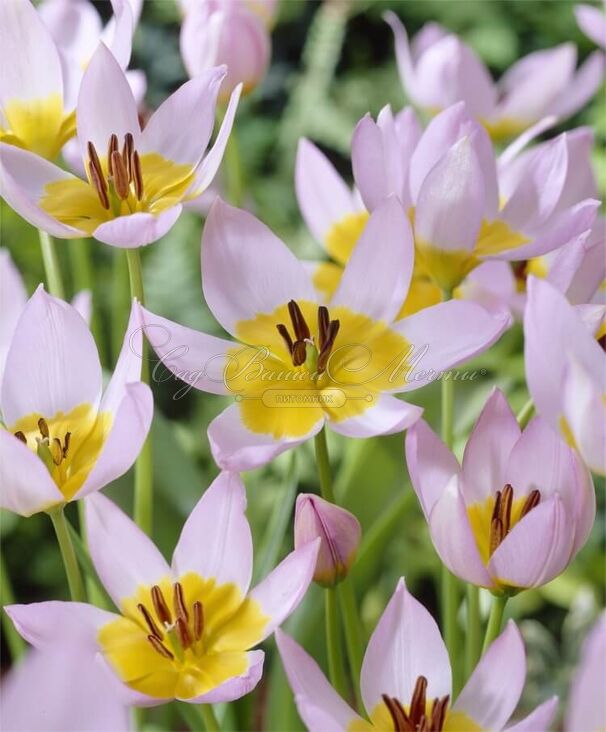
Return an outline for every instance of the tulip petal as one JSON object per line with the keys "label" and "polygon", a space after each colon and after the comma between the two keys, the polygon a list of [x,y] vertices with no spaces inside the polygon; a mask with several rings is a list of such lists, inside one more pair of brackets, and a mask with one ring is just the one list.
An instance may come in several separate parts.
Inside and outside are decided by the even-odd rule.
{"label": "tulip petal", "polygon": [[235,583],[243,595],[247,594],[252,574],[253,548],[250,527],[245,514],[246,506],[246,494],[244,485],[237,474],[222,472],[207,489],[190,514],[184,525],[173,555],[172,568],[175,576],[180,577],[191,571],[206,579],[216,578],[217,584]]}
{"label": "tulip petal", "polygon": [[483,502],[497,490],[501,490],[508,481],[506,470],[511,451],[520,436],[521,432],[515,416],[502,392],[495,388],[487,401],[474,427],[465,449],[462,466],[463,473],[462,488],[466,503]]}
{"label": "tulip petal", "polygon": [[125,385],[123,399],[116,408],[111,429],[93,468],[73,499],[79,499],[104,487],[128,471],[137,459],[150,428],[153,414],[153,398],[149,385],[139,382],[135,382]]}
{"label": "tulip petal", "polygon": [[509,316],[503,313],[490,313],[480,306],[473,303],[451,300],[424,309],[391,325],[392,329],[401,334],[414,346],[414,354],[410,362],[412,368],[404,388],[398,388],[397,391],[406,391],[418,388],[434,381],[442,372],[466,361],[490,347],[499,338],[510,322]]}
{"label": "tulip petal", "polygon": [[74,176],[41,157],[33,153],[15,146],[0,142],[0,195],[19,215],[35,227],[61,238],[76,238],[86,236],[85,232],[73,227],[64,225],[43,210],[39,205],[47,184],[63,180],[76,180]]}
{"label": "tulip petal", "polygon": [[0,508],[8,510],[25,517],[46,509],[53,505],[64,502],[65,498],[52,479],[42,460],[17,438],[5,430],[0,429]]}
{"label": "tulip petal", "polygon": [[443,562],[452,573],[477,586],[489,588],[493,587],[493,581],[482,561],[475,538],[470,525],[466,507],[458,482],[458,478],[453,478],[435,504],[429,516],[428,522],[432,540],[435,548]]}
{"label": "tulip petal", "polygon": [[82,290],[75,294],[71,302],[72,307],[76,310],[87,324],[90,327],[92,313],[93,301],[91,290]]}
{"label": "tulip petal", "polygon": [[603,677],[604,659],[606,655],[606,612],[603,611],[583,643],[579,664],[573,679],[565,721],[565,729],[569,732],[576,732],[576,730],[602,730],[606,725],[606,706],[603,690]]}
{"label": "tulip petal", "polygon": [[[395,150],[386,151],[382,131],[368,113],[357,124],[352,137],[351,156],[354,179],[367,209],[371,211],[388,196],[389,192],[395,193],[395,191],[389,191],[389,182],[386,175],[386,153],[395,154]],[[316,196],[318,192],[316,187]]]}
{"label": "tulip petal", "polygon": [[427,521],[434,505],[446,489],[451,479],[460,474],[460,467],[454,455],[439,438],[424,420],[419,420],[407,433],[405,443],[406,462],[411,480],[412,485],[419,500]]}
{"label": "tulip petal", "polygon": [[428,679],[427,697],[431,699],[451,694],[451,669],[447,651],[436,623],[430,614],[407,590],[404,580],[400,579],[396,589],[380,619],[369,641],[363,661],[361,673],[361,693],[366,711],[370,714],[377,704],[381,703],[383,694],[396,698],[405,705],[409,704],[418,677],[422,675]]}
{"label": "tulip petal", "polygon": [[562,572],[570,561],[574,539],[574,527],[573,518],[568,513],[559,495],[554,495],[533,509],[513,527],[492,555],[489,564],[489,571],[502,584],[518,588],[536,587],[548,582]]}
{"label": "tulip petal", "polygon": [[566,86],[561,95],[552,106],[549,111],[563,120],[573,115],[592,99],[598,90],[605,76],[606,59],[603,53],[595,50],[586,60],[578,70],[572,79],[571,84]]}
{"label": "tulip petal", "polygon": [[[315,293],[312,283],[302,264],[286,246],[263,224],[248,212],[229,206],[218,197],[212,207],[206,222],[202,239],[202,281],[205,298],[215,317],[228,332],[236,334],[238,321],[255,318],[259,313],[270,313],[291,300],[303,300],[314,301]],[[230,288],[223,286],[226,281],[230,282]]]}
{"label": "tulip petal", "polygon": [[388,394],[381,394],[374,399],[374,405],[358,415],[341,421],[332,420],[328,424],[331,430],[339,434],[356,438],[362,438],[392,434],[404,431],[419,420],[423,412],[423,408],[407,403]]}
{"label": "tulip petal", "polygon": [[[333,306],[342,305],[356,312],[365,314],[376,320],[393,321],[400,310],[408,292],[414,261],[414,245],[412,231],[403,206],[395,196],[391,196],[376,208],[370,217],[346,266],[338,288],[332,299]],[[382,287],[376,287],[379,281]]]}
{"label": "tulip petal", "polygon": [[[518,722],[506,728],[506,732],[546,732],[549,730],[556,713],[558,704],[558,697],[554,696],[535,708],[535,710]],[[568,729],[577,729],[577,727],[572,727]]]}
{"label": "tulip petal", "polygon": [[313,576],[320,547],[319,538],[296,549],[286,556],[275,569],[250,592],[250,598],[258,602],[262,613],[270,618],[264,629],[259,641],[263,640],[273,633],[297,607],[306,593]]}
{"label": "tulip petal", "polygon": [[[301,717],[311,732],[335,732],[348,729],[352,723],[361,719],[338,694],[329,683],[317,663],[289,635],[278,629],[275,636],[281,659]],[[314,724],[317,710],[323,714],[324,720],[329,726],[320,727]]]}
{"label": "tulip petal", "polygon": [[230,679],[209,692],[193,699],[182,700],[189,703],[204,704],[226,703],[239,699],[254,690],[262,677],[264,661],[265,655],[263,651],[257,650],[246,653],[249,665],[247,671],[239,676]]}
{"label": "tulip petal", "polygon": [[518,629],[513,621],[509,621],[504,631],[493,641],[484,654],[457,699],[453,709],[464,712],[482,729],[502,730],[518,704],[525,683],[526,671],[526,661],[523,641]]}
{"label": "tulip petal", "polygon": [[0,310],[3,314],[0,323],[0,382],[4,371],[4,363],[16,325],[27,300],[27,295],[23,281],[19,272],[13,262],[8,249],[0,249]]}
{"label": "tulip petal", "polygon": [[324,425],[324,418],[319,419],[308,434],[301,437],[276,439],[268,434],[255,433],[247,429],[241,420],[239,404],[235,404],[228,407],[211,422],[208,429],[208,437],[212,454],[218,466],[224,470],[241,472],[259,467],[269,462],[282,453],[310,439],[321,430]]}
{"label": "tulip petal", "polygon": [[179,164],[188,164],[194,167],[200,162],[208,144],[214,125],[217,94],[226,73],[226,68],[222,66],[205,70],[199,75],[184,84],[164,102],[154,113],[142,132],[140,148],[143,153],[159,153],[165,158]]}
{"label": "tulip petal", "polygon": [[603,10],[596,7],[584,4],[575,5],[574,11],[577,22],[584,34],[603,48],[606,48],[606,15]]}
{"label": "tulip petal", "polygon": [[150,538],[140,530],[130,518],[110,500],[101,493],[95,493],[85,500],[87,536],[91,558],[101,581],[117,606],[121,607],[122,601],[134,595],[140,586],[151,586],[171,575],[169,566]]}
{"label": "tulip petal", "polygon": [[79,405],[86,404],[96,408],[99,401],[101,386],[101,368],[95,342],[85,322],[72,306],[50,295],[40,285],[28,302],[18,322],[8,354],[2,387],[1,408],[6,424],[11,425],[21,417],[34,413],[50,418],[61,411],[66,413]]}
{"label": "tulip petal", "polygon": [[166,234],[173,226],[181,214],[182,208],[180,204],[171,207],[158,214],[141,212],[119,217],[106,222],[97,227],[93,233],[94,238],[99,241],[115,247],[127,249],[141,247],[156,241]]}

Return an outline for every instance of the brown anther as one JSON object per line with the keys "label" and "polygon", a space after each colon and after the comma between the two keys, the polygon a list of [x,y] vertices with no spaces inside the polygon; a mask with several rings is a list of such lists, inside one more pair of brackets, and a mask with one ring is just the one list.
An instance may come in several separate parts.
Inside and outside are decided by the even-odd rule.
{"label": "brown anther", "polygon": [[119,149],[118,138],[115,133],[111,135],[108,146],[107,160],[108,166],[108,172],[110,176],[115,176],[114,159],[114,153],[119,153]]}
{"label": "brown anther", "polygon": [[414,689],[409,710],[409,717],[413,724],[418,725],[420,719],[425,715],[426,701],[427,679],[423,676],[418,676]]}
{"label": "brown anther", "polygon": [[113,172],[113,179],[114,187],[119,198],[124,199],[128,198],[130,189],[127,170],[126,170],[123,159],[118,151],[114,151],[111,156]]}
{"label": "brown anther", "polygon": [[175,626],[179,640],[180,644],[185,651],[188,648],[193,644],[193,640],[187,624],[185,620],[181,617],[178,617],[175,622]]}
{"label": "brown anther", "polygon": [[48,425],[45,419],[41,417],[38,421],[38,426],[40,433],[41,434],[43,438],[48,439],[50,435]]}
{"label": "brown anther", "polygon": [[104,179],[103,169],[94,144],[89,140],[87,144],[87,149],[89,161],[89,165],[93,167],[101,179]]}
{"label": "brown anther", "polygon": [[541,499],[541,495],[539,490],[535,489],[529,493],[521,510],[520,519],[527,515],[534,508],[539,505]]}
{"label": "brown anther", "polygon": [[294,366],[299,366],[305,363],[306,357],[306,342],[303,340],[297,340],[293,345],[292,354],[292,358]]}
{"label": "brown anther", "polygon": [[66,458],[68,453],[71,440],[71,432],[67,431],[65,435],[64,440],[62,452],[63,452],[63,457]]}
{"label": "brown anther", "polygon": [[491,519],[500,518],[501,510],[502,492],[498,490],[495,497],[495,502],[492,514]]}
{"label": "brown anther", "polygon": [[173,600],[173,606],[175,614],[178,618],[182,618],[186,623],[189,619],[189,614],[185,603],[182,585],[178,582],[174,583]]}
{"label": "brown anther", "polygon": [[131,133],[126,133],[122,150],[122,157],[126,167],[129,179],[131,182],[133,178],[132,173],[132,160],[131,160],[134,149],[134,142],[133,137]]}
{"label": "brown anther", "polygon": [[200,601],[193,602],[193,623],[194,637],[195,641],[199,641],[202,636],[204,628],[204,617],[203,606]]}
{"label": "brown anther", "polygon": [[440,732],[443,728],[450,697],[447,695],[439,699],[435,699],[433,703],[430,724],[430,730],[433,732]]}
{"label": "brown anther", "polygon": [[170,612],[164,598],[161,588],[155,584],[151,590],[151,595],[152,601],[156,615],[162,624],[166,623],[170,624],[172,620]]}
{"label": "brown anther", "polygon": [[293,342],[287,328],[284,324],[277,324],[276,327],[278,331],[282,337],[286,345],[290,355],[292,356],[293,350]]}
{"label": "brown anther", "polygon": [[491,521],[489,541],[489,552],[491,556],[503,540],[504,536],[503,524],[500,518],[495,517]]}
{"label": "brown anther", "polygon": [[319,350],[322,351],[327,338],[328,330],[330,323],[330,318],[328,309],[324,306],[320,306],[318,309],[318,342]]}
{"label": "brown anther", "polygon": [[417,732],[432,732],[430,725],[430,720],[424,715],[422,715],[416,726]]}
{"label": "brown anther", "polygon": [[174,660],[174,656],[172,652],[154,635],[148,635],[147,638],[150,643],[154,649],[162,656],[170,660]]}
{"label": "brown anther", "polygon": [[334,320],[329,323],[327,330],[326,336],[318,357],[317,367],[318,373],[323,373],[325,370],[337,335],[340,327],[340,320]]}
{"label": "brown anther", "polygon": [[382,698],[391,716],[394,728],[394,732],[416,732],[414,725],[406,713],[400,702],[396,699],[384,694],[383,693]]}
{"label": "brown anther", "polygon": [[295,335],[295,340],[299,341],[309,340],[311,337],[310,331],[300,308],[294,300],[291,300],[288,304],[288,308],[292,323]]}
{"label": "brown anther", "polygon": [[109,210],[110,204],[108,196],[107,185],[105,179],[99,175],[91,159],[88,163],[88,169],[91,182],[97,193],[100,203],[105,210]]}
{"label": "brown anther", "polygon": [[140,158],[138,153],[135,149],[131,156],[131,176],[134,184],[137,200],[142,200],[144,189],[144,185],[142,172]]}
{"label": "brown anther", "polygon": [[58,438],[54,438],[49,445],[51,456],[55,465],[60,465],[63,459],[63,451],[61,442]]}
{"label": "brown anther", "polygon": [[513,489],[510,484],[506,484],[503,490],[501,498],[500,516],[503,526],[504,535],[507,535],[511,526],[511,514],[513,499]]}
{"label": "brown anther", "polygon": [[23,443],[27,445],[27,439],[25,435],[22,431],[18,431],[14,433],[14,436],[18,439]]}
{"label": "brown anther", "polygon": [[149,630],[151,635],[155,636],[159,640],[163,640],[163,634],[158,628],[152,616],[145,606],[140,602],[137,607],[143,618]]}

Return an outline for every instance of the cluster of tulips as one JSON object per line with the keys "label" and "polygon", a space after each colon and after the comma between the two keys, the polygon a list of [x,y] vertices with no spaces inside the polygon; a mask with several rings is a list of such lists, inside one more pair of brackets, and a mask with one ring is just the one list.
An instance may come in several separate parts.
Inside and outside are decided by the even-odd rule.
{"label": "cluster of tulips", "polygon": [[[160,239],[208,189],[221,165],[242,94],[253,90],[268,68],[274,3],[261,0],[188,0],[182,4],[181,52],[190,78],[150,115],[141,113],[145,76],[127,68],[142,1],[111,0],[113,15],[106,27],[88,0],[0,0],[0,192],[7,205],[39,231],[47,280],[30,297],[6,249],[0,259],[2,319],[0,350],[0,506],[24,518],[45,511],[53,521],[72,600],[5,605],[9,641],[32,644],[2,682],[2,725],[5,730],[124,730],[133,726],[132,708],[178,702],[191,729],[219,730],[227,704],[253,692],[263,677],[263,642],[272,634],[301,718],[311,732],[356,730],[545,732],[551,728],[560,701],[548,698],[522,720],[514,715],[527,677],[524,642],[514,621],[502,622],[508,598],[546,584],[564,572],[587,541],[596,519],[593,474],[606,474],[605,231],[591,159],[592,131],[584,127],[548,136],[595,95],[605,75],[604,54],[596,49],[578,70],[571,43],[521,58],[496,84],[470,47],[444,29],[429,23],[410,43],[401,21],[391,12],[398,69],[412,107],[363,117],[352,132],[353,190],[314,143],[300,139],[294,184],[303,220],[327,256],[303,262],[253,214],[215,198],[206,217],[200,249],[203,298],[228,338],[198,332],[146,308],[139,249]],[[442,630],[400,579],[366,645],[350,574],[361,538],[360,523],[334,497],[326,430],[358,440],[405,432],[402,455],[442,568]],[[220,472],[185,520],[170,565],[152,541],[153,482],[150,433],[154,409],[149,366],[151,360],[188,389],[231,397],[232,403],[208,424],[206,438]],[[253,546],[241,473],[262,466],[309,440],[315,442],[319,494],[297,495],[292,551],[251,589]],[[87,292],[65,301],[55,239],[91,239],[127,251],[132,305],[121,352],[105,389],[99,355],[89,324],[92,303]],[[516,321],[522,321],[528,403],[516,417],[502,391],[493,388],[466,442],[461,461],[453,452],[453,393],[457,367],[491,348]],[[568,698],[561,703],[566,732],[596,732],[605,728],[606,615],[602,614],[585,642]],[[325,588],[327,671],[279,627],[302,601],[312,581]],[[441,381],[442,436],[401,395]],[[129,517],[101,491],[135,465],[134,518]],[[591,38],[606,47],[606,18],[598,7],[578,6],[577,21]],[[65,517],[64,507],[80,501],[80,537]],[[493,594],[486,625],[479,610],[479,587]],[[467,629],[465,673],[461,661],[461,623]],[[210,147],[216,116],[222,120]],[[416,111],[432,116],[424,126]]]}

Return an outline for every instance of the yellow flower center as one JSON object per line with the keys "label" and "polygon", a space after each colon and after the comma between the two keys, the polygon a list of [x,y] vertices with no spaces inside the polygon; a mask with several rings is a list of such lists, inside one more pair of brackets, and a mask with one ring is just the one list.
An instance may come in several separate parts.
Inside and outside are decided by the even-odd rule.
{"label": "yellow flower center", "polygon": [[498,142],[503,142],[518,135],[529,127],[532,123],[524,120],[509,117],[498,120],[493,122],[485,120],[479,120],[489,134],[493,141]]}
{"label": "yellow flower center", "polygon": [[76,132],[75,112],[65,113],[62,97],[58,94],[52,94],[45,98],[25,100],[17,99],[10,101],[3,106],[3,114],[7,127],[0,126],[0,141],[28,150],[50,160],[55,159],[64,145]]}
{"label": "yellow flower center", "polygon": [[139,154],[134,147],[132,134],[128,133],[120,150],[117,135],[112,135],[109,141],[107,155],[100,157],[92,143],[88,143],[87,182],[74,178],[47,183],[40,205],[42,209],[64,224],[78,228],[91,235],[98,226],[115,218],[141,212],[158,214],[182,201],[193,180],[194,172],[190,165],[178,164],[164,158],[156,153]]}
{"label": "yellow flower center", "polygon": [[167,577],[154,587],[140,587],[134,596],[124,601],[121,608],[122,616],[101,628],[97,637],[102,653],[121,680],[136,691],[157,698],[191,699],[212,690],[232,677],[244,674],[248,668],[247,651],[259,642],[269,619],[255,600],[243,597],[238,587],[231,583],[219,585],[214,579],[205,579],[190,571],[173,584]]}
{"label": "yellow flower center", "polygon": [[90,404],[82,404],[67,413],[59,412],[48,419],[35,412],[22,418],[8,429],[42,459],[55,483],[67,501],[71,500],[83,484],[97,461],[111,428],[112,418],[110,413],[97,413]]}

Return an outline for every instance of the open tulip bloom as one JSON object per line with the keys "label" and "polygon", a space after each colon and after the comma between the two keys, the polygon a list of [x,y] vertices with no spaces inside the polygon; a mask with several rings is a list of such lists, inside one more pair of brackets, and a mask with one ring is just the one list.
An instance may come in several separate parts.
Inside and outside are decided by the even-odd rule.
{"label": "open tulip bloom", "polygon": [[310,732],[368,732],[379,730],[445,732],[490,730],[496,732],[506,729],[512,732],[534,732],[547,729],[555,712],[557,701],[555,697],[543,703],[523,720],[506,728],[506,724],[517,706],[525,682],[526,664],[523,642],[517,627],[510,621],[503,633],[490,645],[453,705],[450,661],[438,627],[428,611],[408,592],[403,579],[399,583],[368,643],[361,670],[361,693],[369,722],[358,714],[333,689],[316,663],[292,638],[279,630],[276,634],[279,650],[295,699],[299,713]]}
{"label": "open tulip bloom", "polygon": [[422,419],[406,435],[406,457],[412,483],[427,521],[433,543],[441,559],[451,572],[466,581],[499,593],[508,593],[545,584],[562,572],[587,540],[595,518],[595,496],[591,476],[579,457],[540,417],[534,418],[523,432],[502,393],[496,389],[486,403],[466,446],[461,467],[454,456]]}
{"label": "open tulip bloom", "polygon": [[144,310],[142,316],[148,339],[162,360],[162,365],[191,386],[210,393],[235,395],[236,402],[210,423],[208,434],[214,457],[222,468],[243,471],[264,464],[280,453],[316,435],[325,424],[340,434],[361,437],[400,432],[419,418],[421,409],[397,399],[393,394],[420,387],[436,379],[441,371],[470,358],[492,344],[507,326],[508,320],[493,316],[474,303],[451,301],[425,310],[409,318],[394,322],[408,289],[414,258],[412,236],[403,208],[396,198],[390,198],[372,214],[328,309],[318,297],[308,271],[286,246],[252,215],[217,200],[208,217],[202,239],[202,284],[206,301],[220,324],[236,338],[235,342],[193,331]]}
{"label": "open tulip bloom", "polygon": [[293,551],[259,584],[249,592],[252,570],[252,535],[245,515],[246,501],[244,485],[236,474],[222,473],[202,496],[183,526],[170,566],[149,538],[111,501],[99,493],[86,500],[87,536],[92,559],[100,579],[119,610],[119,615],[82,603],[52,601],[5,608],[20,633],[37,648],[45,648],[76,635],[80,639],[80,662],[84,671],[96,658],[104,661],[118,679],[117,693],[132,705],[153,706],[177,699],[197,704],[232,701],[250,692],[261,678],[264,656],[261,650],[250,650],[271,634],[297,606],[307,590],[314,571],[319,540]]}
{"label": "open tulip bloom", "polygon": [[240,88],[235,88],[213,147],[205,154],[213,130],[217,94],[226,72],[225,67],[212,68],[184,84],[159,107],[142,130],[138,119],[136,103],[123,71],[108,49],[101,43],[86,70],[80,88],[77,109],[77,132],[87,180],[83,180],[28,151],[0,142],[0,193],[20,215],[35,226],[60,238],[93,237],[112,246],[128,248],[143,246],[160,238],[171,228],[180,215],[183,203],[199,196],[211,182],[220,164],[234,119]]}
{"label": "open tulip bloom", "polygon": [[142,336],[138,321],[138,311],[133,308],[119,358],[112,378],[102,394],[102,372],[96,345],[87,324],[73,306],[47,294],[41,285],[27,303],[17,322],[7,355],[0,396],[0,410],[4,424],[0,429],[0,506],[23,516],[50,510],[99,490],[126,472],[133,464],[141,449],[150,427],[153,409],[151,389],[140,381]]}
{"label": "open tulip bloom", "polygon": [[394,32],[397,63],[401,80],[408,97],[419,107],[434,114],[459,101],[464,101],[468,106],[470,113],[483,124],[494,138],[501,139],[511,137],[525,130],[547,115],[553,115],[560,121],[565,120],[583,107],[596,93],[604,77],[604,55],[599,51],[593,52],[580,68],[575,72],[577,53],[574,43],[565,43],[550,49],[536,51],[518,60],[495,85],[489,71],[470,47],[436,23],[429,23],[423,27],[410,46],[405,28],[395,13],[389,12],[384,15]]}

